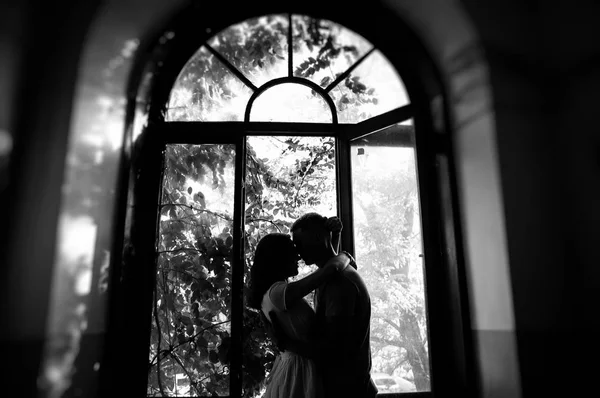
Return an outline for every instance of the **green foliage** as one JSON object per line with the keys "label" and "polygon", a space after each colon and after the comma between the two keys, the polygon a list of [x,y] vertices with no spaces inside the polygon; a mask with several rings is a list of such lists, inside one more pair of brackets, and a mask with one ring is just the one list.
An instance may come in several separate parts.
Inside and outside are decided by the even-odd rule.
{"label": "green foliage", "polygon": [[[233,192],[233,167],[235,154],[228,145],[169,145],[165,153],[165,166],[161,199],[157,264],[156,305],[151,337],[148,395],[173,395],[178,391],[175,385],[176,373],[183,374],[189,379],[193,392],[199,394],[214,393],[227,394],[228,388],[230,333],[231,275]],[[303,212],[321,204],[325,191],[334,192],[332,175],[334,169],[333,138],[276,139],[281,151],[275,159],[263,158],[249,145],[247,151],[245,189],[246,206],[245,217],[245,239],[246,247],[245,276],[248,276],[256,244],[267,233],[277,231],[288,232],[292,222]],[[267,337],[258,313],[245,307],[243,318],[243,386],[245,396],[254,396],[260,391],[277,351]],[[228,205],[229,210],[217,210],[205,194],[193,188],[194,182],[209,189],[212,197],[218,197],[220,206]],[[277,164],[280,158],[293,159],[285,165]],[[244,289],[247,298],[248,288],[246,279]],[[255,138],[256,145],[261,144],[261,138]]]}
{"label": "green foliage", "polygon": [[[171,121],[186,120],[206,121],[210,120],[235,121],[243,120],[244,111],[251,92],[230,70],[203,46],[188,62],[182,71],[172,91],[167,117]],[[273,15],[248,20],[224,30],[208,41],[208,45],[217,51],[253,83],[258,86],[273,78],[286,76],[288,59],[287,40],[287,17]],[[295,16],[293,20],[292,39],[294,55],[294,76],[311,80],[325,88],[344,72],[365,51],[355,43],[360,40],[363,47],[369,44],[331,21]],[[374,88],[368,88],[361,80],[361,76],[351,74],[332,89],[329,94],[336,105],[341,121],[352,123],[371,117],[371,112],[361,105],[372,103],[376,105],[378,100]]]}
{"label": "green foliage", "polygon": [[[355,212],[360,214],[355,219],[357,259],[362,267],[362,273],[370,289],[372,300],[372,347],[375,371],[391,374],[395,372],[400,376],[413,379],[418,391],[430,390],[427,338],[426,313],[421,252],[421,240],[419,224],[419,208],[414,157],[411,148],[383,148],[367,147],[373,166],[357,166],[353,178]],[[394,159],[393,166],[387,165],[381,159]]]}
{"label": "green foliage", "polygon": [[229,388],[229,369],[231,290],[231,260],[233,241],[231,233],[232,221],[231,212],[207,209],[204,194],[187,185],[189,180],[198,181],[227,196],[228,176],[227,172],[233,168],[235,153],[230,145],[169,145],[165,152],[165,165],[160,210],[154,319],[151,337],[148,394],[161,396],[182,393],[175,385],[177,374],[184,374],[189,381],[193,393],[200,395],[227,395]]}

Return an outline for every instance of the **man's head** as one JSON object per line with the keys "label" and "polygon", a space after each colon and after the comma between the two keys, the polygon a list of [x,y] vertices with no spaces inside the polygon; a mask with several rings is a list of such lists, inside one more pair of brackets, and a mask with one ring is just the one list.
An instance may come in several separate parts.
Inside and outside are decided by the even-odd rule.
{"label": "man's head", "polygon": [[321,266],[334,254],[331,247],[331,233],[326,225],[327,218],[317,213],[308,213],[303,215],[294,222],[291,229],[293,241],[301,257],[307,265],[315,264]]}

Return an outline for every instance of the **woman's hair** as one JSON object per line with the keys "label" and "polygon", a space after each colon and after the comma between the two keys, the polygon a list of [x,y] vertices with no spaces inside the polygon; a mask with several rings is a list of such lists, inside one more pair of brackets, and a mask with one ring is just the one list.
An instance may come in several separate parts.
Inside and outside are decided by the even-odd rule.
{"label": "woman's hair", "polygon": [[254,261],[250,271],[250,282],[249,280],[250,295],[248,303],[250,307],[260,310],[263,297],[267,290],[277,281],[288,277],[282,273],[282,262],[287,260],[290,255],[290,251],[295,249],[289,235],[281,233],[270,233],[262,238],[257,245],[254,257]]}

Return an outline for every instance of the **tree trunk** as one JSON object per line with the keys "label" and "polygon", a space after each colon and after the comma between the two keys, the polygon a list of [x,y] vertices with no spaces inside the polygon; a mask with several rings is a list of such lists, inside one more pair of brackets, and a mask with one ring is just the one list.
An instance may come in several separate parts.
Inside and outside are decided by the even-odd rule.
{"label": "tree trunk", "polygon": [[406,344],[405,348],[407,352],[407,359],[411,366],[414,378],[414,383],[416,387],[417,391],[430,391],[430,383],[429,360],[428,355],[421,338],[417,318],[411,313],[404,313],[402,321],[403,327],[406,333],[405,338]]}

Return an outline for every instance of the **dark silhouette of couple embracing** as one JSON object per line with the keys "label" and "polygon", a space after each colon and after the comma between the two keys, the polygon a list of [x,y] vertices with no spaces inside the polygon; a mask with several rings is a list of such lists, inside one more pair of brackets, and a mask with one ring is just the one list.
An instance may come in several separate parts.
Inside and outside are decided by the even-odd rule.
{"label": "dark silhouette of couple embracing", "polygon": [[[281,351],[275,360],[267,381],[265,398],[372,398],[378,394],[370,375],[371,367],[370,332],[371,300],[365,284],[358,272],[355,261],[349,253],[337,251],[343,223],[336,217],[327,218],[316,213],[307,213],[294,222],[291,229],[292,236],[280,233],[267,234],[258,242],[251,271],[250,286],[251,290],[250,305],[260,312],[269,334]],[[301,257],[307,265],[315,264],[319,269],[299,280],[290,283],[287,279],[298,274],[298,262]],[[314,291],[314,310],[303,297]]]}

